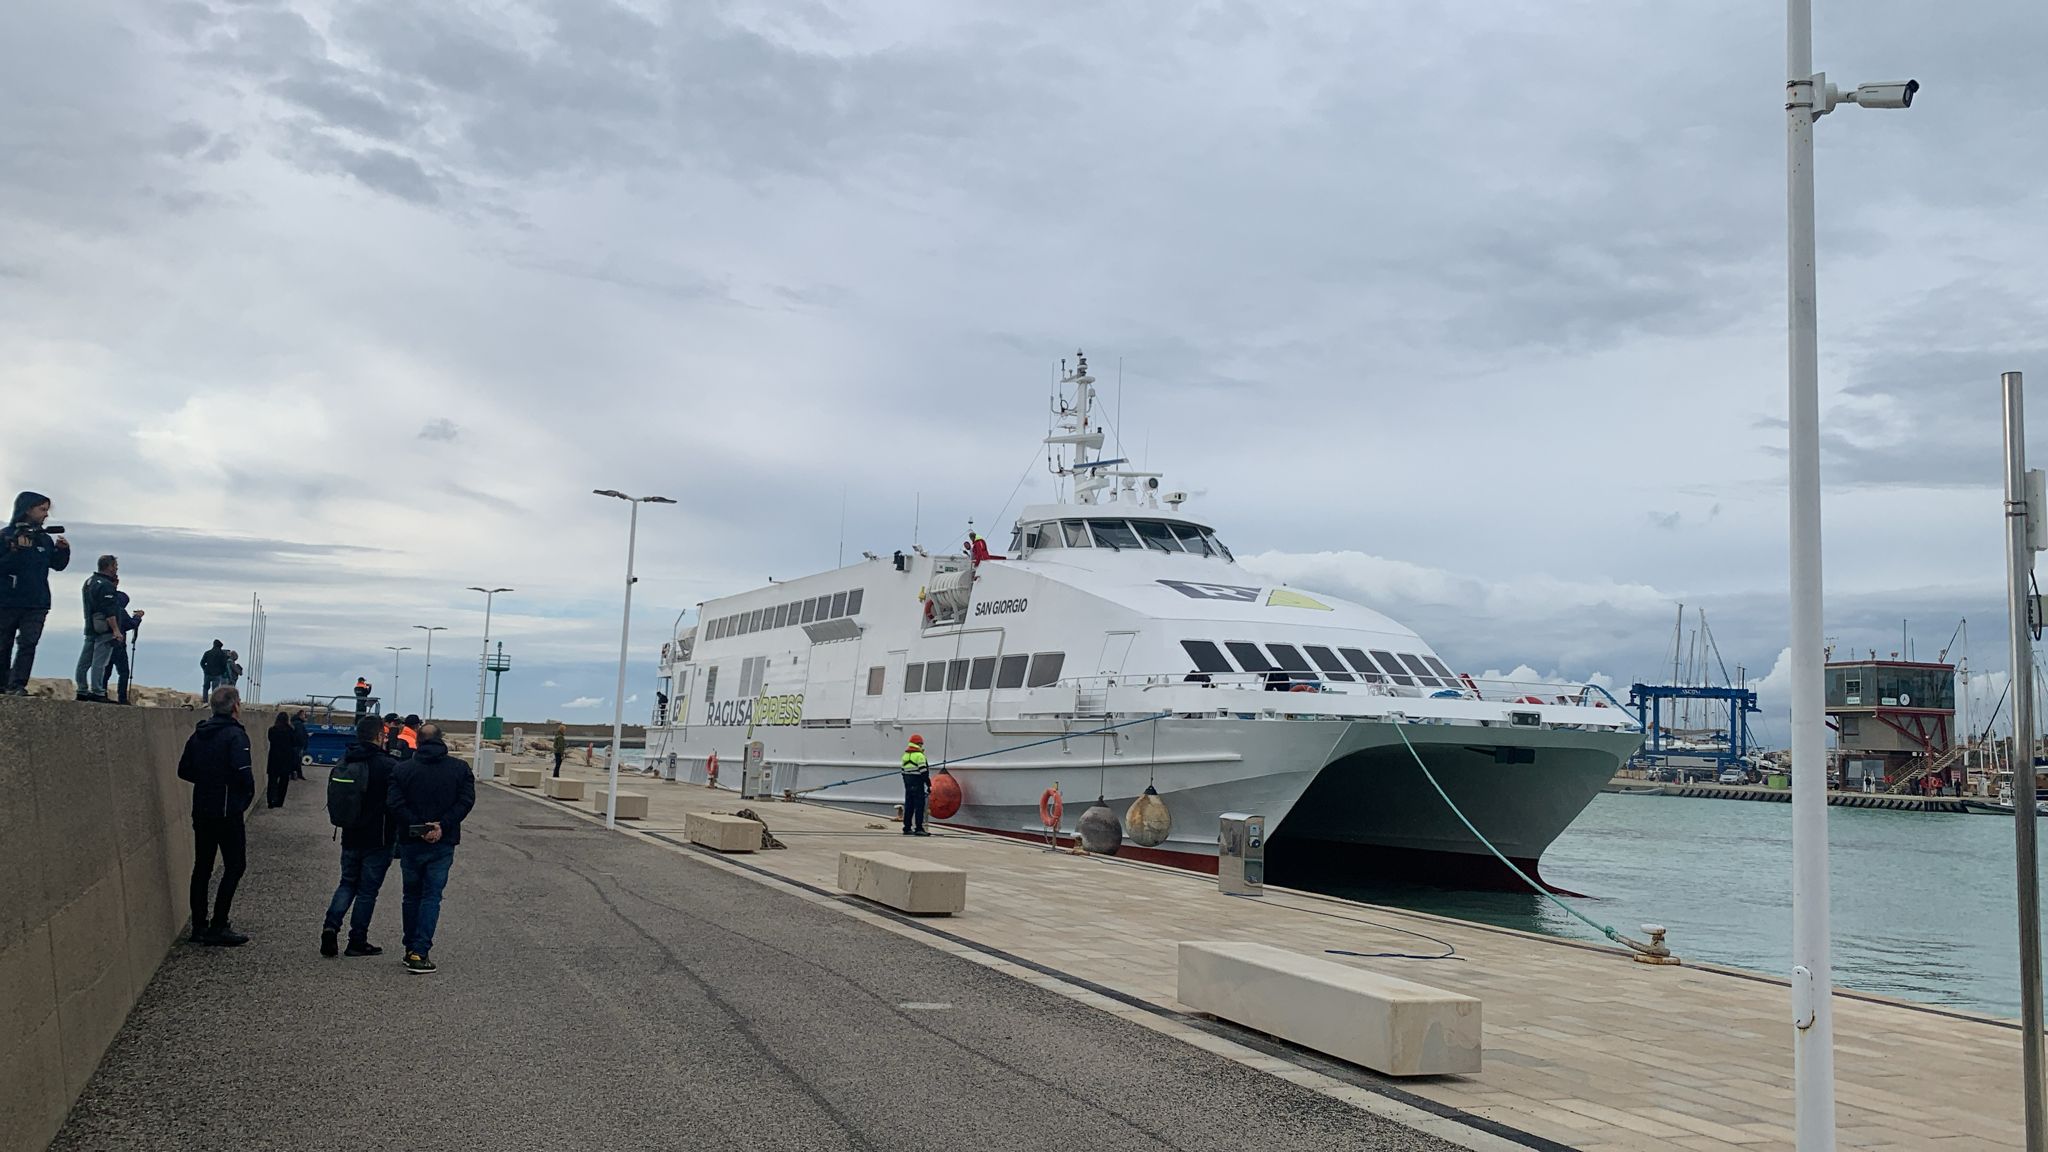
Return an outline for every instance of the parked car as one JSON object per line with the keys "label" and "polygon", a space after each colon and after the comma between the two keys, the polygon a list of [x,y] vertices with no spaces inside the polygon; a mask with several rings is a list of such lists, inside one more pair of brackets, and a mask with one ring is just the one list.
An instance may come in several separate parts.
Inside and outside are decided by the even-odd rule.
{"label": "parked car", "polygon": [[1743,769],[1735,767],[1730,767],[1722,770],[1718,777],[1717,782],[1722,785],[1741,785],[1747,783],[1747,775]]}

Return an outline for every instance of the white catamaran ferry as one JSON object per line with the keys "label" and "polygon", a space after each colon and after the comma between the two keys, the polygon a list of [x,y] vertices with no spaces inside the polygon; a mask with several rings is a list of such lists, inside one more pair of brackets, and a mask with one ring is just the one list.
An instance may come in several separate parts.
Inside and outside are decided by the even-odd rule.
{"label": "white catamaran ferry", "polygon": [[1055,785],[1065,799],[1064,833],[1098,796],[1119,816],[1149,787],[1165,802],[1172,826],[1162,843],[1122,854],[1214,871],[1219,814],[1242,811],[1267,817],[1267,873],[1277,884],[1378,878],[1486,886],[1508,877],[1465,820],[1533,877],[1540,854],[1583,810],[1642,739],[1634,719],[1597,688],[1484,682],[1453,671],[1416,633],[1373,609],[1267,581],[1242,569],[1211,526],[1182,510],[1185,494],[1160,491],[1160,477],[1100,457],[1105,435],[1090,420],[1094,382],[1083,356],[1063,376],[1052,444],[1064,502],[1025,508],[1002,557],[900,553],[702,603],[698,621],[665,644],[659,676],[670,705],[648,732],[648,762],[669,778],[738,789],[748,741],[761,741],[765,763],[752,789],[886,813],[903,800],[895,769],[909,735],[922,734],[931,763],[953,773],[963,803],[944,825],[1042,837],[1041,797]]}

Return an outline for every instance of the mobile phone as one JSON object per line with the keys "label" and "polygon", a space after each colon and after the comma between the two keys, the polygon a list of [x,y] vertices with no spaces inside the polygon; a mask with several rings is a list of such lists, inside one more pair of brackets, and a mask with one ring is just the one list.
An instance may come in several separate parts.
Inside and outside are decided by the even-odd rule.
{"label": "mobile phone", "polygon": [[408,831],[411,836],[423,839],[434,826],[430,824],[417,824],[409,826]]}

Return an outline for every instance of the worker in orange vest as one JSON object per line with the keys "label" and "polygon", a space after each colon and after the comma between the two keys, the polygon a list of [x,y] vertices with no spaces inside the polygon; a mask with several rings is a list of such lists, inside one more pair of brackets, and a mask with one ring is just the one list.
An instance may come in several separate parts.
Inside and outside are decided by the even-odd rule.
{"label": "worker in orange vest", "polygon": [[359,676],[354,688],[357,718],[361,719],[367,711],[368,701],[371,690],[371,684],[364,678]]}

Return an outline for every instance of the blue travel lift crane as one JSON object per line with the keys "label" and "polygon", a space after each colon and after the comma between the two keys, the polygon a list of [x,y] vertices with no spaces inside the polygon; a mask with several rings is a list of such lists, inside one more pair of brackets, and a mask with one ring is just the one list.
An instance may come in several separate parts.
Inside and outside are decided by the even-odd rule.
{"label": "blue travel lift crane", "polygon": [[1713,760],[1716,772],[1729,767],[1745,768],[1752,743],[1747,716],[1760,711],[1756,692],[1750,689],[1699,685],[1649,685],[1637,683],[1631,686],[1629,701],[1645,731],[1645,744],[1633,759],[1640,763],[1663,758],[1672,752],[1665,744],[1665,734],[1661,722],[1662,701],[1692,699],[1726,702],[1729,707],[1729,726],[1725,748],[1720,750],[1686,749],[1685,754]]}

